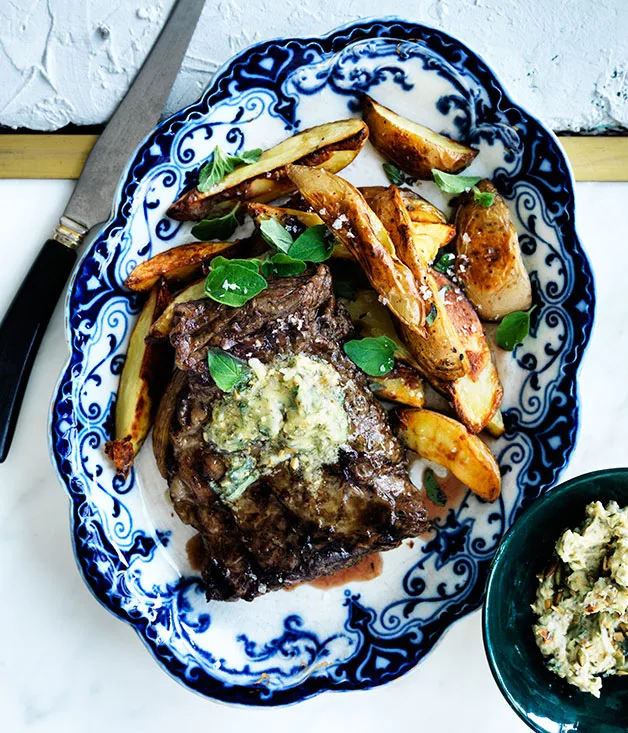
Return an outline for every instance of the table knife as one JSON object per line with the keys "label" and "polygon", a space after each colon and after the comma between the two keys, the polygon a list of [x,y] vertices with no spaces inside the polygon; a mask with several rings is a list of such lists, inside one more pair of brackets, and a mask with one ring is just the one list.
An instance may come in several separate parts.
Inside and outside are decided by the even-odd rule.
{"label": "table knife", "polygon": [[121,173],[132,152],[158,121],[182,62],[204,4],[205,0],[178,0],[157,40],[128,91],[93,148],[66,208],[51,238],[46,241],[21,285],[0,325],[0,463],[7,457],[25,390],[40,343],[53,311],[77,259],[77,251],[90,229],[106,220],[110,214],[115,190]]}

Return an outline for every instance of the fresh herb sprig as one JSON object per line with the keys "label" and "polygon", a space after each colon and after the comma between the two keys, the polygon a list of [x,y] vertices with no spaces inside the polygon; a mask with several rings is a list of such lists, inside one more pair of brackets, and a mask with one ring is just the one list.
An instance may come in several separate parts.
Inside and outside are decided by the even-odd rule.
{"label": "fresh herb sprig", "polygon": [[428,468],[424,471],[423,478],[423,485],[429,500],[436,505],[441,507],[446,505],[447,499],[438,482],[432,469]]}
{"label": "fresh herb sprig", "polygon": [[268,287],[268,279],[295,276],[305,271],[308,262],[322,262],[330,257],[334,247],[334,241],[325,225],[319,225],[307,228],[295,241],[290,234],[276,219],[271,218],[261,222],[260,229],[262,235],[276,251],[274,255],[262,261],[258,260],[228,259],[222,256],[215,257],[210,264],[210,271],[205,282],[205,292],[207,296],[220,303],[233,307],[240,307]]}
{"label": "fresh herb sprig", "polygon": [[294,276],[298,275],[304,272],[307,266],[305,262],[299,259],[296,259],[282,252],[278,252],[267,260],[263,261],[261,267],[262,275],[267,278],[278,278]]}
{"label": "fresh herb sprig", "polygon": [[454,264],[455,260],[455,255],[452,253],[443,253],[439,258],[433,265],[433,269],[443,274],[449,274],[451,269]]}
{"label": "fresh herb sprig", "polygon": [[347,341],[342,348],[346,354],[358,367],[371,376],[382,376],[390,372],[394,366],[394,356],[397,346],[393,340],[385,336],[379,336]]}
{"label": "fresh herb sprig", "polygon": [[261,221],[260,226],[260,233],[272,248],[289,256],[294,259],[309,262],[320,263],[330,258],[334,248],[334,239],[326,225],[315,225],[308,228],[295,239],[276,218],[272,217]]}
{"label": "fresh herb sprig", "polygon": [[197,185],[197,189],[202,193],[205,193],[220,182],[225,176],[234,171],[237,167],[257,162],[262,154],[262,149],[254,149],[243,152],[237,155],[230,155],[225,153],[220,146],[215,146],[211,159],[200,168]]}
{"label": "fresh herb sprig", "polygon": [[211,219],[205,219],[196,224],[191,231],[191,235],[202,241],[215,240],[225,241],[232,235],[239,225],[239,221],[237,217],[237,213],[241,203],[237,203],[230,212],[222,216]]}
{"label": "fresh herb sprig", "polygon": [[206,295],[217,302],[233,307],[240,307],[267,288],[268,284],[265,278],[260,275],[258,269],[259,261],[235,260],[229,260],[223,257],[218,257],[211,261],[211,268],[205,283],[205,291]]}
{"label": "fresh herb sprig", "polygon": [[522,343],[529,334],[531,321],[531,315],[537,306],[535,304],[529,311],[516,311],[509,314],[504,317],[498,327],[496,334],[496,340],[499,347],[507,351],[513,351],[516,346]]}
{"label": "fresh herb sprig", "polygon": [[382,166],[384,173],[390,182],[395,185],[412,185],[416,183],[416,180],[406,174],[393,164],[389,163],[383,163]]}
{"label": "fresh herb sprig", "polygon": [[460,194],[469,191],[473,192],[475,202],[485,207],[489,207],[494,203],[495,197],[493,193],[480,191],[477,185],[482,179],[480,176],[467,176],[450,174],[436,169],[432,169],[433,180],[443,192],[451,194]]}
{"label": "fresh herb sprig", "polygon": [[247,378],[249,374],[249,368],[244,362],[234,357],[224,350],[217,348],[210,348],[208,352],[208,366],[210,374],[218,387],[225,392],[230,392],[234,389],[242,384]]}

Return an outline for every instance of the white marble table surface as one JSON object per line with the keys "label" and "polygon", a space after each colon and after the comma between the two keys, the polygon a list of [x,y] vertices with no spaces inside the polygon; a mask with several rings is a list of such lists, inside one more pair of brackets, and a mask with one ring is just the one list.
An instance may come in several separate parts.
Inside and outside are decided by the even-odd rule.
{"label": "white marble table surface", "polygon": [[[57,480],[49,456],[47,425],[50,397],[66,355],[61,306],[57,307],[34,368],[11,453],[0,469],[0,726],[1,732],[44,731],[55,733],[158,733],[176,730],[212,730],[317,733],[394,730],[406,724],[416,729],[446,732],[514,733],[527,730],[503,700],[490,675],[482,645],[480,614],[476,612],[455,625],[424,663],[398,681],[372,691],[324,695],[291,708],[269,710],[234,708],[210,702],[182,688],[159,669],[133,631],[102,608],[87,590],[75,566],[68,525],[68,501]],[[577,184],[579,230],[596,274],[598,301],[595,329],[580,377],[581,427],[578,445],[564,478],[598,468],[628,464],[624,439],[628,431],[628,391],[625,372],[628,359],[628,299],[625,295],[628,254],[623,214],[628,207],[628,184]],[[0,261],[0,313],[4,311],[42,241],[49,235],[72,189],[71,181],[0,181]]]}

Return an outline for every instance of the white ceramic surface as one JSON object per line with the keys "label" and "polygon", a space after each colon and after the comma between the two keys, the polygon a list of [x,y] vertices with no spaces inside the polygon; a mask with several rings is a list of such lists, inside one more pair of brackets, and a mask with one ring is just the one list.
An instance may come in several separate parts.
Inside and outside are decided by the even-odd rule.
{"label": "white ceramic surface", "polygon": [[[446,732],[462,730],[485,733],[526,730],[504,703],[491,678],[482,650],[480,619],[477,613],[456,625],[422,665],[390,685],[364,693],[324,696],[284,710],[244,710],[229,708],[197,698],[167,678],[144,651],[134,633],[96,605],[76,571],[67,526],[67,500],[56,479],[48,455],[46,425],[50,394],[66,354],[59,306],[47,333],[32,377],[10,457],[0,468],[0,587],[2,591],[0,623],[5,632],[0,653],[0,707],[3,731],[137,731],[165,731],[205,727],[280,733],[298,728],[301,732],[354,730],[377,731],[405,723]],[[628,303],[619,297],[618,277],[628,269],[628,258],[621,218],[610,216],[601,221],[599,210],[623,211],[628,203],[628,184],[580,184],[577,189],[579,230],[597,277],[598,305],[595,328],[580,377],[581,429],[578,446],[563,479],[597,468],[627,464],[624,437],[628,428],[628,403],[625,380],[625,364],[628,359]],[[0,217],[4,224],[0,278],[0,309],[4,309],[41,242],[47,236],[72,188],[69,182],[4,182],[0,182]],[[32,216],[32,201],[38,201],[38,218]]]}

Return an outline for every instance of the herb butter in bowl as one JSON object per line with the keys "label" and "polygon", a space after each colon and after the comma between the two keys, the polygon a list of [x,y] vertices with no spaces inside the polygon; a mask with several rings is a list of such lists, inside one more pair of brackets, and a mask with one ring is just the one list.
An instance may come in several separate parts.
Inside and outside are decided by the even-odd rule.
{"label": "herb butter in bowl", "polygon": [[516,523],[503,540],[491,566],[484,609],[484,638],[489,664],[500,689],[515,711],[536,731],[593,731],[603,733],[628,730],[628,507],[628,468],[595,472],[567,481],[537,501]]}

